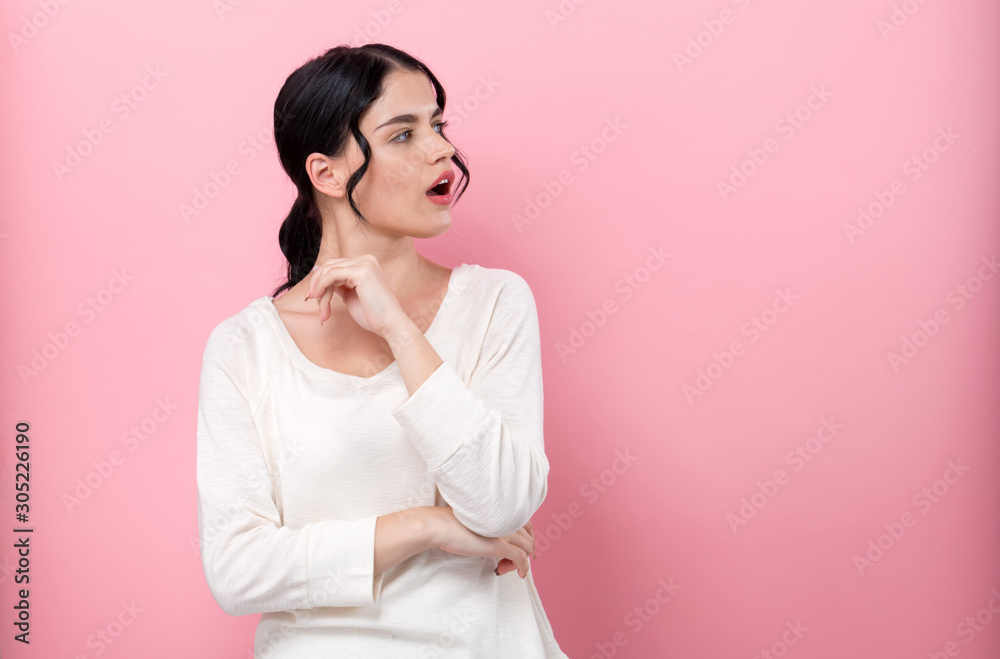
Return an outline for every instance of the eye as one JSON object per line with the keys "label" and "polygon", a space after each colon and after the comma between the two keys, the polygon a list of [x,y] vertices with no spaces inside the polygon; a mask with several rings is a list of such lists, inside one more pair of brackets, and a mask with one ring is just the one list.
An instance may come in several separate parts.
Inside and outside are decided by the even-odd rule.
{"label": "eye", "polygon": [[[409,129],[408,129],[402,133],[391,140],[393,142],[403,142],[408,140],[408,136],[413,132]],[[437,132],[442,135],[441,131],[448,125],[448,121],[442,121],[435,125],[435,129],[441,129]]]}

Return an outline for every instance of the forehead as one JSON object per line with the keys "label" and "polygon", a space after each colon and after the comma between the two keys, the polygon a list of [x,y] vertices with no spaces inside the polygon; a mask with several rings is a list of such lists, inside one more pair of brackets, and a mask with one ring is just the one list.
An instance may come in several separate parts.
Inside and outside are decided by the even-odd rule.
{"label": "forehead", "polygon": [[373,127],[400,114],[416,114],[421,117],[437,109],[436,92],[430,80],[423,72],[396,70],[386,76],[383,82],[383,89],[381,97],[370,105],[360,122]]}

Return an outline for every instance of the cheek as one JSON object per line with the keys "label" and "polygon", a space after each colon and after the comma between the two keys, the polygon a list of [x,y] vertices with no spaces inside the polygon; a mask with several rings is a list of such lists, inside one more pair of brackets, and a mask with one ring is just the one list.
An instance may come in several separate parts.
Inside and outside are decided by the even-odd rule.
{"label": "cheek", "polygon": [[386,189],[392,193],[407,193],[412,192],[420,186],[420,171],[418,159],[414,157],[400,155],[385,159],[380,164],[381,178]]}

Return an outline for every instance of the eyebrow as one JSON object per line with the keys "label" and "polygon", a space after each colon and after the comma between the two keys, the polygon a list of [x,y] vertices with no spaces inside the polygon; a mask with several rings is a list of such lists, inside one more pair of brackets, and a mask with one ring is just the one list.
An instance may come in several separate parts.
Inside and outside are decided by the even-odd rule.
{"label": "eyebrow", "polygon": [[[413,123],[418,121],[418,117],[412,113],[395,117],[378,126],[375,130],[376,131],[390,125],[402,123]],[[442,114],[442,109],[438,106],[431,115],[432,119],[437,116]]]}

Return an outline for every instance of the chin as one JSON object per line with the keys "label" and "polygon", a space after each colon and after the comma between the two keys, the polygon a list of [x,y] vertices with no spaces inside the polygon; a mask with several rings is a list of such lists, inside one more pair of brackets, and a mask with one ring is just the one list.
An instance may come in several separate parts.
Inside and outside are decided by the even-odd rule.
{"label": "chin", "polygon": [[415,229],[411,235],[416,238],[432,238],[442,234],[450,228],[451,224],[451,214],[449,212],[440,214],[442,221],[428,225],[424,225]]}

